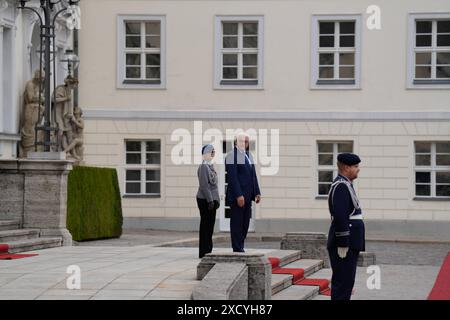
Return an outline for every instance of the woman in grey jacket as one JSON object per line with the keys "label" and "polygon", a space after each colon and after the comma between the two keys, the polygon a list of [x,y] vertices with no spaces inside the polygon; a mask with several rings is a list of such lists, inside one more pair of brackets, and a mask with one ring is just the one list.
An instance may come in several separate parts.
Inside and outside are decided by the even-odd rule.
{"label": "woman in grey jacket", "polygon": [[199,166],[198,171],[199,188],[197,194],[197,202],[200,213],[199,247],[199,258],[202,258],[206,254],[212,252],[213,246],[212,238],[216,216],[216,210],[219,208],[220,204],[218,188],[218,178],[212,162],[215,152],[213,145],[207,145],[203,146],[202,151],[203,160],[201,165]]}

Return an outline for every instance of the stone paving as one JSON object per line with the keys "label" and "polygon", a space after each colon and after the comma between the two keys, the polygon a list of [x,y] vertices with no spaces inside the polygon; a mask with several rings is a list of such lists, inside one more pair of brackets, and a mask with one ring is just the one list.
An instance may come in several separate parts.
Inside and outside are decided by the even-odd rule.
{"label": "stone paving", "polygon": [[[127,232],[119,239],[84,242],[72,247],[62,247],[36,251],[39,256],[9,261],[0,259],[0,300],[61,299],[122,299],[149,299],[178,300],[189,299],[193,288],[198,282],[196,278],[196,268],[199,262],[197,247],[158,247],[163,243],[196,238],[198,233],[193,233],[152,231],[147,233]],[[450,244],[369,242],[368,250],[376,252],[381,272],[381,290],[368,290],[366,282],[370,274],[366,274],[367,268],[358,268],[354,299],[426,299],[434,283],[443,259],[450,248]],[[67,278],[72,275],[66,272],[70,265],[79,265],[81,272],[81,290],[67,290]],[[249,241],[247,244],[248,252],[259,252],[266,253],[279,248],[277,241]],[[231,252],[227,241],[217,243],[213,252]],[[316,299],[328,299],[322,295]]]}

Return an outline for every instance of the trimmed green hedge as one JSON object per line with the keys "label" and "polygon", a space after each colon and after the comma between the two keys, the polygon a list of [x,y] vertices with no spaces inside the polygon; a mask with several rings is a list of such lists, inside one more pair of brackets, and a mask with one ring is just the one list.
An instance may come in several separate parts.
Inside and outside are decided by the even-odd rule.
{"label": "trimmed green hedge", "polygon": [[117,173],[115,169],[78,166],[74,166],[68,177],[67,228],[72,235],[74,241],[78,241],[120,237],[122,233],[122,224],[123,220],[121,202],[121,197],[118,182]]}

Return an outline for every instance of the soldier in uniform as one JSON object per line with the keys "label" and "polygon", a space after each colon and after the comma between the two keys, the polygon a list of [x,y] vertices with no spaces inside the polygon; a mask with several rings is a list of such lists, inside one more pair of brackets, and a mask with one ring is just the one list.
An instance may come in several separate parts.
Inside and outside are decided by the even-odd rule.
{"label": "soldier in uniform", "polygon": [[338,156],[338,165],[339,173],[333,182],[329,192],[328,201],[329,209],[331,216],[331,225],[329,231],[327,247],[329,254],[332,271],[331,290],[331,300],[350,300],[351,295],[355,280],[358,256],[360,251],[365,251],[365,230],[362,218],[362,212],[352,182],[358,176],[360,159],[357,155],[350,153],[343,153]]}

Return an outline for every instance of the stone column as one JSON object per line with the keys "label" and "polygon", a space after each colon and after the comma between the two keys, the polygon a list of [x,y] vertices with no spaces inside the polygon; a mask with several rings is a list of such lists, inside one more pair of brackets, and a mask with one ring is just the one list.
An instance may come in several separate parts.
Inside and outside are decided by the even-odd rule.
{"label": "stone column", "polygon": [[301,250],[302,254],[302,258],[307,259],[318,259],[323,260],[326,267],[330,266],[327,248],[326,249],[327,241],[327,237],[325,233],[307,232],[289,232],[284,235],[281,242],[281,250]]}
{"label": "stone column", "polygon": [[63,241],[63,246],[68,246],[72,245],[72,237],[66,226],[67,210],[67,185],[68,175],[72,168],[72,161],[62,160],[49,160],[19,159],[19,170],[24,173],[24,228],[37,228],[41,229],[41,236],[55,236],[62,237]]}
{"label": "stone column", "polygon": [[21,226],[23,225],[23,205],[24,183],[24,175],[18,171],[18,164],[17,160],[0,160],[0,211],[0,219],[5,220],[15,220],[19,221]]}
{"label": "stone column", "polygon": [[[216,263],[245,263],[248,268],[248,300],[271,300],[271,277],[272,269],[270,263],[264,254],[253,253],[255,254],[247,253],[213,253],[211,254],[207,254],[201,261],[197,267],[197,279],[201,281]],[[236,278],[240,275],[236,274]]]}

